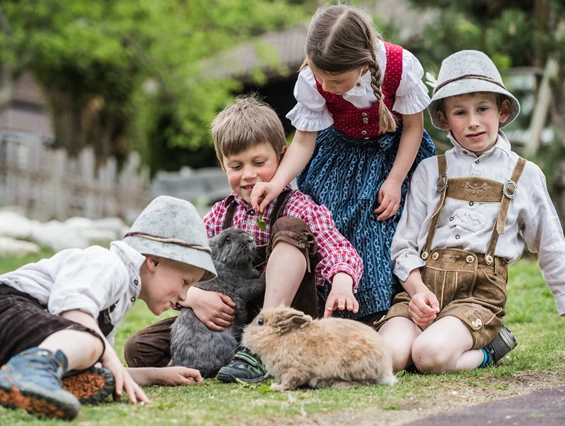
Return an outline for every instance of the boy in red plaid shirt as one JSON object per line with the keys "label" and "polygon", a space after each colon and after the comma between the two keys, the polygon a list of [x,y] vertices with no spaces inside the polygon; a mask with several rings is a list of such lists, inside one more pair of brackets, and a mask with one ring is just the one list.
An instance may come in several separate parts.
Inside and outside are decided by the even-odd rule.
{"label": "boy in red plaid shirt", "polygon": [[[204,219],[209,239],[229,227],[241,228],[254,236],[257,245],[265,247],[264,263],[259,267],[266,281],[266,290],[262,306],[266,309],[288,304],[315,317],[322,315],[319,305],[317,286],[332,286],[322,311],[324,317],[329,317],[335,309],[357,312],[359,305],[353,293],[363,271],[362,261],[352,244],[337,231],[329,210],[324,206],[319,206],[308,196],[287,186],[281,194],[268,205],[262,216],[251,207],[250,200],[254,185],[258,182],[268,182],[274,175],[286,150],[286,142],[282,125],[276,113],[266,104],[252,97],[242,97],[218,114],[212,125],[212,134],[218,159],[233,191],[227,198],[215,204]],[[136,335],[125,345],[125,358],[129,366],[148,366],[165,365],[170,361],[169,344],[169,330],[174,318],[170,318],[154,325]],[[228,296],[191,287],[184,305],[192,308],[200,320],[212,330],[220,331],[232,324],[235,304]],[[238,379],[247,382],[258,382],[264,380],[266,372],[260,359],[242,346],[229,364],[221,369],[216,378],[225,382],[234,382]]]}

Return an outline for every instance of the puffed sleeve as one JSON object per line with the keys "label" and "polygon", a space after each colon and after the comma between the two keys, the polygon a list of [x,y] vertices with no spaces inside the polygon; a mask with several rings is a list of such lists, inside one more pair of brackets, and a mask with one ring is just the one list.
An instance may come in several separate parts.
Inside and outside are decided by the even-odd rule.
{"label": "puffed sleeve", "polygon": [[325,129],[333,124],[333,118],[327,108],[325,100],[317,90],[314,77],[309,67],[305,67],[299,74],[294,90],[294,95],[297,101],[296,105],[286,116],[297,130],[306,131],[317,131]]}
{"label": "puffed sleeve", "polygon": [[76,250],[65,260],[65,264],[57,271],[48,304],[48,311],[56,316],[68,310],[80,310],[89,314],[96,319],[100,311],[108,307],[117,300],[127,291],[127,285],[129,278],[127,269],[117,256],[102,247],[94,246],[84,250]]}
{"label": "puffed sleeve", "polygon": [[428,94],[428,89],[422,81],[424,70],[418,59],[409,51],[403,49],[403,64],[401,81],[396,93],[396,99],[392,109],[401,114],[414,114],[423,111],[430,103],[430,98]]}

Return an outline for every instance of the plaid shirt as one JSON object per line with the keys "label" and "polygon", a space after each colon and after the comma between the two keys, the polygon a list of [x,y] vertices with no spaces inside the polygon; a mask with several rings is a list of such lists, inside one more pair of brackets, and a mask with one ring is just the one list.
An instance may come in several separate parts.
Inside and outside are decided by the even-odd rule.
{"label": "plaid shirt", "polygon": [[[352,244],[337,230],[329,210],[324,206],[317,205],[309,196],[295,190],[289,197],[280,216],[291,216],[302,220],[306,223],[313,234],[318,244],[317,263],[315,274],[317,285],[323,285],[339,272],[343,272],[352,277],[355,289],[363,271],[362,261]],[[204,218],[209,239],[220,233],[224,228],[224,224],[230,204],[234,202],[238,205],[235,211],[232,225],[237,228],[241,228],[254,236],[257,245],[266,245],[270,235],[271,215],[276,203],[276,199],[271,202],[264,211],[263,218],[266,224],[266,231],[261,230],[257,225],[258,213],[238,195],[234,192],[224,200],[216,203]],[[289,185],[284,189],[291,189]]]}

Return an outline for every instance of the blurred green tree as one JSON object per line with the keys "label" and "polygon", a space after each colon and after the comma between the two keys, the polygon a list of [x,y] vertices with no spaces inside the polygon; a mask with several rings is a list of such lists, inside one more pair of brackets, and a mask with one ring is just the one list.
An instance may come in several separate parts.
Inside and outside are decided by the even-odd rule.
{"label": "blurred green tree", "polygon": [[266,31],[287,27],[310,15],[313,7],[303,7],[310,1],[284,0],[97,0],[2,0],[0,7],[0,104],[10,96],[11,84],[22,70],[31,70],[41,87],[49,105],[55,132],[56,145],[64,147],[71,154],[76,154],[85,146],[93,146],[101,163],[111,154],[122,160],[130,149],[138,149],[154,171],[159,168],[176,169],[182,164],[195,166],[205,160],[208,154],[189,156],[187,150],[195,151],[210,144],[209,124],[215,114],[231,97],[230,91],[237,89],[237,81],[207,79],[205,73],[198,65],[202,59]]}

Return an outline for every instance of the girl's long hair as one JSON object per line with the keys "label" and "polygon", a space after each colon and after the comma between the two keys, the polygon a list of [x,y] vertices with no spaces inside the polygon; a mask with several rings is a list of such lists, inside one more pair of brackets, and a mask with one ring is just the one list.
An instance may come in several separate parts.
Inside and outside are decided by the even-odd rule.
{"label": "girl's long hair", "polygon": [[[371,17],[360,9],[346,5],[339,5],[319,8],[313,18],[308,31],[305,50],[306,56],[317,68],[330,74],[338,74],[368,66],[371,76],[371,86],[376,97],[379,102],[379,127],[381,133],[392,132],[396,130],[397,124],[394,116],[384,103],[384,97],[382,91],[382,71],[376,59],[376,40],[381,38],[374,27]],[[307,65],[306,59],[300,69]]]}

